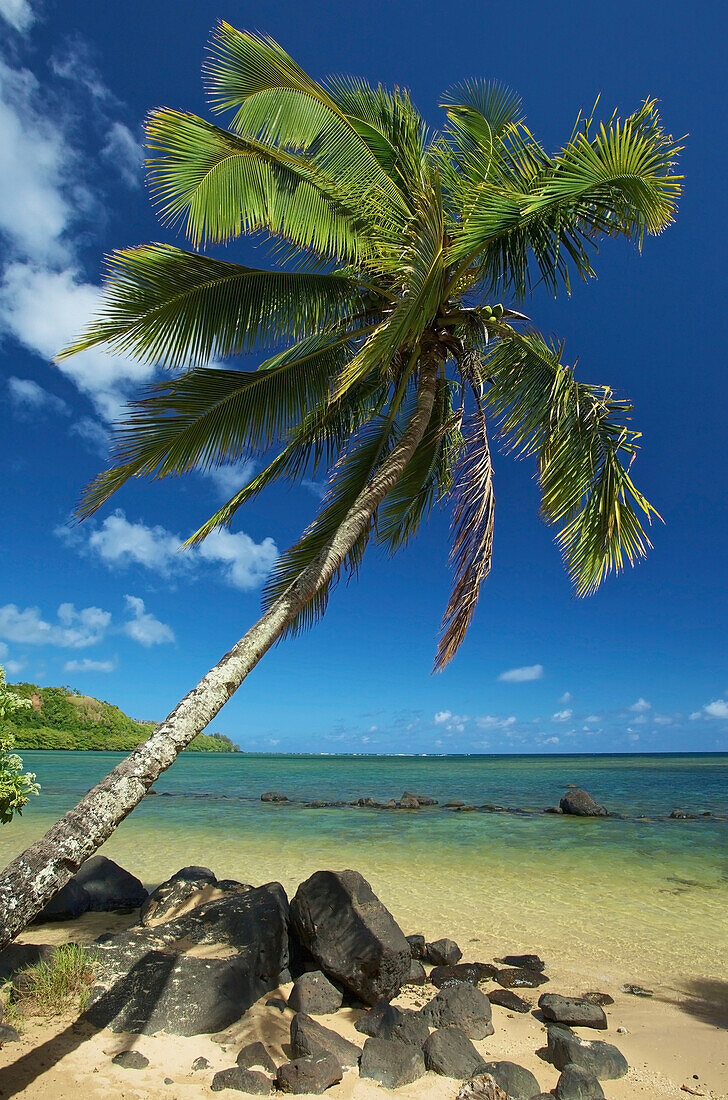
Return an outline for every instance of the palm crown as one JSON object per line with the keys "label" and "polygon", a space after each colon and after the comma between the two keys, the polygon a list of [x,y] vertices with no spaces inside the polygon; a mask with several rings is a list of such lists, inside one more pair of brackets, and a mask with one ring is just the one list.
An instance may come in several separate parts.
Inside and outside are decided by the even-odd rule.
{"label": "palm crown", "polygon": [[[156,243],[111,254],[102,312],[64,356],[97,344],[182,371],[153,386],[135,403],[117,435],[116,464],[89,486],[79,512],[88,516],[132,476],[182,474],[259,453],[265,466],[192,536],[191,543],[232,520],[238,508],[278,477],[296,481],[325,465],[330,475],[321,511],[297,543],[279,558],[266,588],[266,601],[276,600],[325,547],[363,490],[402,438],[423,384],[435,387],[427,427],[404,471],[376,509],[344,564],[356,569],[370,536],[395,551],[414,534],[436,501],[452,500],[454,585],[435,662],[439,669],[452,657],[464,636],[491,559],[494,511],[489,429],[519,455],[536,456],[545,519],[558,527],[558,541],[578,595],[591,593],[608,573],[645,554],[649,544],[643,525],[656,512],[629,478],[639,435],[629,424],[630,405],[606,387],[580,383],[562,359],[563,347],[545,339],[503,300],[518,305],[537,281],[568,289],[570,272],[589,277],[594,241],[601,236],[657,234],[673,220],[680,183],[672,168],[679,148],[661,128],[654,101],[603,126],[581,118],[564,148],[550,156],[526,128],[519,98],[496,84],[476,80],[458,85],[446,95],[444,131],[430,135],[407,93],[346,78],[312,81],[275,42],[221,24],[214,33],[205,73],[212,109],[232,113],[228,130],[190,114],[162,108],[147,123],[151,188],[164,224],[183,226],[196,252]],[[223,261],[199,250],[253,233],[272,239],[279,266],[263,271]],[[216,361],[266,348],[273,354],[253,372],[219,366]],[[296,617],[293,627],[309,622],[326,607],[326,584]]]}

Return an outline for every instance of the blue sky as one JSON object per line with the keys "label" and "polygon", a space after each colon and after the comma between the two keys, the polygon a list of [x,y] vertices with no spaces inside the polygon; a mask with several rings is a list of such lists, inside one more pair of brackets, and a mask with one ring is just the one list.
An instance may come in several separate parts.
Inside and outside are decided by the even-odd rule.
{"label": "blue sky", "polygon": [[[0,657],[11,679],[66,684],[116,703],[136,717],[161,718],[257,617],[261,585],[278,551],[295,539],[319,503],[317,486],[276,489],[243,511],[232,531],[214,536],[195,554],[178,554],[179,541],[203,521],[245,471],[235,469],[125,488],[111,506],[80,528],[68,525],[79,491],[104,464],[110,423],[152,369],[94,350],[54,368],[51,355],[81,328],[96,304],[102,255],[113,247],[174,238],[155,221],[143,184],[141,126],[145,111],[160,104],[205,113],[199,70],[209,32],[218,18],[272,35],[314,76],[343,72],[407,86],[430,124],[440,124],[439,93],[465,76],[497,77],[521,93],[531,128],[553,149],[567,139],[579,108],[629,111],[648,95],[658,96],[666,125],[676,136],[689,133],[682,164],[687,180],[677,224],[639,253],[622,242],[606,242],[595,263],[599,278],[556,300],[539,293],[525,309],[544,332],[561,335],[583,381],[607,382],[635,401],[634,422],[645,434],[634,478],[666,520],[653,529],[654,550],[647,561],[582,602],[573,597],[550,532],[540,521],[532,467],[501,454],[496,465],[497,508],[495,561],[467,642],[443,675],[429,675],[440,617],[448,598],[447,513],[437,513],[416,544],[391,561],[370,550],[358,581],[338,586],[323,624],[271,651],[213,725],[247,749],[266,751],[522,752],[728,750],[725,546],[728,542],[725,425],[726,283],[722,152],[726,146],[724,48],[708,4],[693,8],[665,0],[603,6],[518,0],[508,5],[389,1],[228,3],[126,0],[116,5],[80,0],[0,0],[0,365],[3,561],[0,577]],[[247,245],[229,251],[243,262],[265,262]]]}

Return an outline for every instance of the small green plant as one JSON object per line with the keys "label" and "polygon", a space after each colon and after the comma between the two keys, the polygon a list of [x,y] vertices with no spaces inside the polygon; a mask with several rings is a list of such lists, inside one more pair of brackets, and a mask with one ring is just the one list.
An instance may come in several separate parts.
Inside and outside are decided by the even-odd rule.
{"label": "small green plant", "polygon": [[61,945],[49,961],[41,961],[23,970],[16,986],[19,990],[18,1003],[22,1005],[26,1015],[57,1016],[76,1010],[83,1012],[87,1005],[90,987],[94,979],[95,955],[84,947],[75,944]]}
{"label": "small green plant", "polygon": [[22,810],[32,796],[39,793],[40,787],[33,772],[23,773],[23,764],[21,758],[13,752],[15,739],[6,722],[6,718],[11,714],[31,706],[30,701],[22,698],[7,688],[4,669],[0,665],[0,824],[9,823],[15,814],[22,815]]}

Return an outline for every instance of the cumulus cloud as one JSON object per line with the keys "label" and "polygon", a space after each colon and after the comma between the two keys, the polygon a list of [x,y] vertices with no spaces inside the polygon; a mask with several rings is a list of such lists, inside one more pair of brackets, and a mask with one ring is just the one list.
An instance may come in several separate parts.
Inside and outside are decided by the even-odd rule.
{"label": "cumulus cloud", "polygon": [[504,671],[498,676],[498,680],[502,682],[517,683],[528,682],[542,679],[544,674],[544,667],[540,664],[536,664],[531,666],[525,666]]}
{"label": "cumulus cloud", "polygon": [[102,424],[91,417],[82,417],[71,424],[69,432],[80,439],[89,449],[103,458],[107,458],[110,450],[110,434]]}
{"label": "cumulus cloud", "polygon": [[111,126],[107,134],[102,150],[102,157],[117,170],[122,181],[131,188],[136,188],[140,186],[144,154],[141,144],[136,140],[128,127],[117,120]]}
{"label": "cumulus cloud", "polygon": [[572,701],[572,696],[571,692],[567,691],[562,694],[562,695],[559,699],[559,703],[563,705],[568,703]]}
{"label": "cumulus cloud", "polygon": [[506,730],[512,727],[516,724],[516,717],[511,715],[505,718],[491,715],[484,715],[476,718],[476,724],[479,729],[484,730],[490,730],[494,729],[501,730]]}
{"label": "cumulus cloud", "polygon": [[204,471],[200,471],[201,475],[210,481],[223,499],[228,500],[235,494],[251,479],[255,472],[255,463],[251,460],[242,460],[242,461],[210,468]]}
{"label": "cumulus cloud", "polygon": [[69,410],[65,401],[46,390],[32,379],[10,376],[7,383],[10,402],[16,414],[22,418],[39,415],[48,412],[64,415],[69,415]]}
{"label": "cumulus cloud", "polygon": [[552,715],[552,721],[559,722],[563,722],[568,721],[572,718],[573,712],[571,708],[565,708],[564,710],[558,711]]}
{"label": "cumulus cloud", "polygon": [[629,707],[629,710],[634,713],[641,714],[651,709],[652,704],[641,696],[636,702]]}
{"label": "cumulus cloud", "polygon": [[95,661],[87,658],[80,660],[75,659],[65,662],[64,669],[65,672],[88,673],[111,673],[116,667],[115,662],[111,660],[99,661]]}
{"label": "cumulus cloud", "polygon": [[21,610],[16,604],[8,604],[0,608],[0,636],[14,642],[33,645],[50,645],[59,647],[82,648],[96,644],[104,638],[111,622],[111,613],[96,607],[89,607],[77,610],[73,603],[63,603],[58,607],[56,624],[46,621],[37,607],[31,607]]}
{"label": "cumulus cloud", "polygon": [[262,585],[279,553],[274,540],[268,537],[257,543],[245,532],[213,531],[199,547],[181,550],[183,539],[160,525],[150,526],[141,521],[129,521],[119,508],[98,525],[88,524],[83,531],[61,527],[55,532],[68,543],[97,558],[110,569],[123,569],[139,565],[166,578],[193,575],[209,565],[216,566],[225,583],[244,591],[254,589]]}
{"label": "cumulus cloud", "polygon": [[715,719],[723,719],[728,718],[728,700],[724,699],[717,699],[703,706],[700,711],[695,712],[689,716],[692,721],[700,718]]}
{"label": "cumulus cloud", "polygon": [[35,16],[29,3],[25,0],[0,0],[0,16],[10,24],[14,29],[20,33],[26,33],[30,28],[35,20]]}
{"label": "cumulus cloud", "polygon": [[141,598],[125,594],[125,600],[132,617],[122,626],[122,631],[132,639],[145,647],[175,641],[175,636],[171,628],[146,611],[144,602]]}

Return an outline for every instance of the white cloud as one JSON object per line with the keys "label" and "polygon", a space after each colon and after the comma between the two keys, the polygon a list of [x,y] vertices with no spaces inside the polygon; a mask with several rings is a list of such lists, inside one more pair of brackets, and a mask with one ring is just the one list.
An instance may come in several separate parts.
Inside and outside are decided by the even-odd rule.
{"label": "white cloud", "polygon": [[451,711],[447,710],[436,712],[433,720],[435,724],[443,724],[450,720],[453,716]]}
{"label": "white cloud", "polygon": [[140,178],[144,159],[144,153],[141,145],[134,137],[128,127],[121,122],[115,121],[111,126],[106,136],[106,140],[102,150],[102,156],[117,169],[122,180],[126,185],[132,188],[138,188],[141,182]]}
{"label": "white cloud", "polygon": [[718,699],[704,706],[703,711],[706,716],[710,718],[717,718],[719,719],[728,718],[728,702],[724,699]]}
{"label": "white cloud", "polygon": [[46,390],[33,380],[11,376],[8,380],[8,390],[11,404],[20,416],[27,416],[32,413],[36,415],[44,411],[67,415],[70,411],[65,401]]}
{"label": "white cloud", "polygon": [[43,619],[39,608],[32,607],[21,610],[14,603],[0,607],[0,636],[15,642],[34,645],[50,645],[62,647],[81,648],[96,644],[104,638],[111,621],[111,614],[93,606],[77,610],[71,602],[59,605],[57,613],[57,623],[50,623]]}
{"label": "white cloud", "polygon": [[489,715],[476,717],[476,724],[479,729],[484,730],[498,729],[499,730],[505,730],[510,728],[516,724],[516,720],[515,716],[510,716],[506,718],[501,718],[497,716]]}
{"label": "white cloud", "polygon": [[97,557],[110,569],[125,568],[138,565],[166,577],[185,575],[200,571],[208,564],[217,565],[226,584],[245,591],[260,587],[279,554],[274,540],[268,537],[257,543],[245,532],[213,531],[200,546],[181,551],[183,539],[159,525],[149,526],[141,522],[129,521],[122,510],[117,510],[96,526],[89,524],[82,529],[57,528],[55,532],[72,546],[78,546]]}
{"label": "white cloud", "polygon": [[71,660],[65,663],[64,668],[64,672],[91,673],[95,672],[104,673],[111,673],[115,668],[115,662],[110,660],[102,661],[96,661],[89,659],[83,659],[81,660]]}
{"label": "white cloud", "polygon": [[73,217],[73,208],[65,193],[71,172],[73,157],[55,117],[45,118],[34,108],[39,89],[37,79],[27,70],[15,70],[0,61],[0,147],[4,153],[0,189],[0,232],[10,240],[14,251],[31,260],[56,263],[68,257],[68,249],[61,239]]}
{"label": "white cloud", "polygon": [[544,740],[544,744],[559,744],[559,737],[555,736],[551,736]]}
{"label": "white cloud", "polygon": [[129,595],[124,596],[128,608],[132,615],[131,619],[124,624],[122,628],[123,632],[140,644],[146,647],[174,641],[175,637],[171,628],[146,611],[144,602],[141,598]]}
{"label": "white cloud", "polygon": [[559,698],[559,703],[563,705],[568,703],[572,701],[572,696],[571,692],[567,691]]}
{"label": "white cloud", "polygon": [[558,722],[562,722],[569,721],[572,717],[573,712],[571,708],[566,708],[562,710],[557,712],[552,715],[552,721]]}
{"label": "white cloud", "polygon": [[5,667],[8,674],[12,676],[18,675],[25,667],[24,663],[16,660],[8,660]]}
{"label": "white cloud", "polygon": [[15,30],[21,33],[26,33],[30,28],[35,20],[35,17],[31,7],[27,0],[0,0],[0,17],[4,18]]}
{"label": "white cloud", "polygon": [[650,702],[641,697],[636,702],[629,707],[629,710],[634,713],[640,714],[650,710],[652,705]]}
{"label": "white cloud", "polygon": [[54,53],[50,60],[50,66],[53,73],[88,92],[96,103],[96,107],[100,110],[104,107],[118,105],[118,101],[107,86],[93,62],[90,49],[82,39],[78,38],[71,43],[65,43],[63,49]]}
{"label": "white cloud", "polygon": [[[100,288],[84,282],[72,268],[56,271],[26,263],[13,263],[6,268],[0,291],[0,326],[26,348],[48,361],[80,334],[98,308],[101,295]],[[95,348],[90,349],[61,362],[58,367],[92,402],[107,421],[118,417],[130,391],[151,377],[154,372],[154,367]]]}
{"label": "white cloud", "polygon": [[218,466],[199,472],[202,476],[211,481],[222,497],[227,500],[237,493],[251,478],[255,471],[255,463],[251,460],[243,460],[239,462]]}
{"label": "white cloud", "polygon": [[90,417],[82,417],[71,425],[69,432],[83,441],[90,450],[96,453],[103,458],[108,458],[111,443],[110,434],[102,424]]}
{"label": "white cloud", "polygon": [[6,658],[9,651],[7,646],[4,642],[0,642],[0,660],[4,660]]}
{"label": "white cloud", "polygon": [[584,720],[585,723],[598,723],[601,719],[601,715],[592,714],[585,717]]}
{"label": "white cloud", "polygon": [[498,676],[498,680],[504,682],[518,683],[527,682],[538,680],[543,678],[544,672],[544,667],[540,664],[529,666],[525,666],[504,671]]}
{"label": "white cloud", "polygon": [[668,726],[673,724],[675,720],[674,716],[669,715],[655,714],[652,719],[653,723],[658,726]]}

